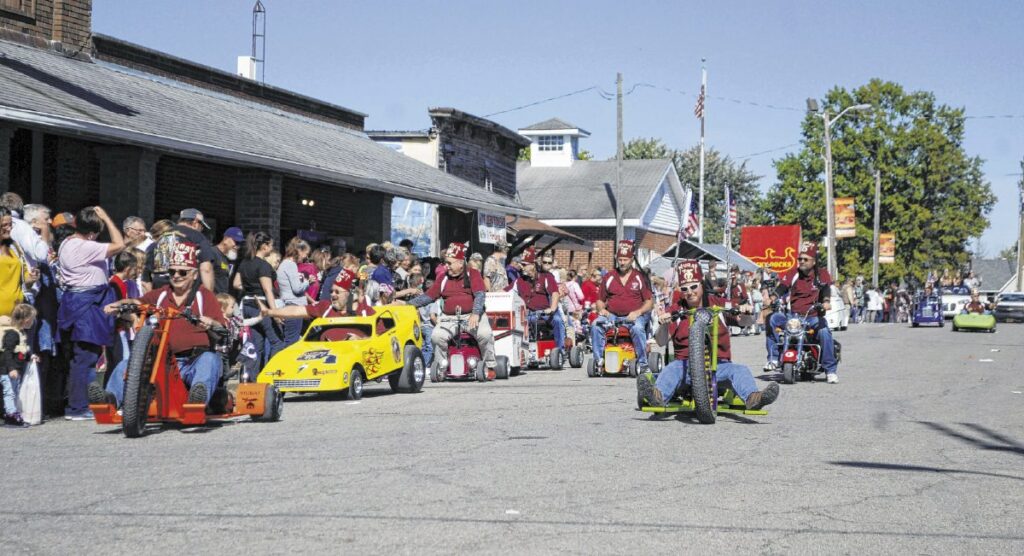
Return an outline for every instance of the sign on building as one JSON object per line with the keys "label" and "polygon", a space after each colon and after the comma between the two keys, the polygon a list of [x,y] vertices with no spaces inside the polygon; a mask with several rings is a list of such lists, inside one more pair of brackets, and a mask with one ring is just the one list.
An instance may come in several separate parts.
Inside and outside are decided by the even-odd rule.
{"label": "sign on building", "polygon": [[505,241],[507,237],[505,214],[489,213],[482,211],[478,211],[477,214],[479,239],[481,243],[494,244],[500,240]]}

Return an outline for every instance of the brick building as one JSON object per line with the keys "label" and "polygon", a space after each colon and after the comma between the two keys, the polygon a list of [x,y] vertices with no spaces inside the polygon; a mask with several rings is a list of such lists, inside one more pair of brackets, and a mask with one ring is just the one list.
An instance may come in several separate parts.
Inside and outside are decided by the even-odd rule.
{"label": "brick building", "polygon": [[[531,161],[519,162],[517,170],[517,189],[523,203],[534,208],[540,221],[579,236],[593,245],[592,253],[561,245],[554,247],[555,257],[564,268],[576,268],[580,266],[609,268],[613,266],[615,234],[615,205],[616,161],[577,160],[579,139],[587,137],[590,133],[556,118],[518,130],[520,134],[531,138]],[[636,240],[639,247],[639,259],[644,261],[663,252],[674,244],[680,221],[681,207],[686,207],[685,194],[671,160],[624,160],[622,170],[623,221],[625,238]]]}
{"label": "brick building", "polygon": [[442,228],[468,229],[478,210],[504,214],[531,214],[520,202],[413,160],[373,142],[362,132],[365,114],[102,35],[90,35],[91,1],[0,0],[0,123],[0,191],[16,191],[28,201],[72,211],[86,205],[101,204],[117,220],[132,214],[150,221],[175,215],[182,207],[200,207],[219,233],[232,224],[287,239],[300,230],[314,230],[327,239],[356,248],[391,236],[391,202],[396,197],[436,203]]}

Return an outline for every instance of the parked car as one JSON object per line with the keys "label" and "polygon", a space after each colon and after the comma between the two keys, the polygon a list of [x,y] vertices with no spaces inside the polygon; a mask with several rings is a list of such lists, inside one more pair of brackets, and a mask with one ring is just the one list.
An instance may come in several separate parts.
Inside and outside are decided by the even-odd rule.
{"label": "parked car", "polygon": [[826,317],[828,325],[831,330],[846,330],[848,326],[850,318],[850,308],[845,305],[839,290],[835,285],[831,285],[830,302],[831,309],[827,312]]}
{"label": "parked car", "polygon": [[1020,292],[1001,293],[997,298],[996,304],[993,314],[998,322],[1024,322],[1024,293]]}
{"label": "parked car", "polygon": [[946,287],[942,288],[942,306],[944,318],[950,319],[959,314],[970,300],[970,292],[968,288],[961,286],[955,286],[953,287]]}

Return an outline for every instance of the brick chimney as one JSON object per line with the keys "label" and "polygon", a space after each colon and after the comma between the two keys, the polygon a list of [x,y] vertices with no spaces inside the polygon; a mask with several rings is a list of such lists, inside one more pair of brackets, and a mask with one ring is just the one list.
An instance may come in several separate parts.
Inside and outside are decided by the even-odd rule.
{"label": "brick chimney", "polygon": [[82,52],[88,54],[91,49],[91,16],[92,0],[0,0],[0,39],[13,40],[41,47],[47,47],[71,53]]}

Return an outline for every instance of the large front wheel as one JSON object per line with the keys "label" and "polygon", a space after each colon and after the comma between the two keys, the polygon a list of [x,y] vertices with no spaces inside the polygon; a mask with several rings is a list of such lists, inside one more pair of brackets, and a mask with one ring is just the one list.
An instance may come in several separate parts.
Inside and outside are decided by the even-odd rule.
{"label": "large front wheel", "polygon": [[150,344],[155,330],[151,325],[146,325],[139,330],[132,346],[127,367],[122,412],[123,416],[122,427],[124,435],[129,438],[136,438],[143,435],[148,417],[148,412],[153,393],[153,387],[151,383],[151,377],[155,347]]}
{"label": "large front wheel", "polygon": [[704,424],[714,424],[716,419],[713,396],[711,381],[711,350],[716,349],[711,340],[710,324],[711,314],[704,310],[699,310],[694,316],[689,332],[689,344],[690,348],[687,367],[691,380],[691,392],[698,421]]}

